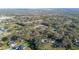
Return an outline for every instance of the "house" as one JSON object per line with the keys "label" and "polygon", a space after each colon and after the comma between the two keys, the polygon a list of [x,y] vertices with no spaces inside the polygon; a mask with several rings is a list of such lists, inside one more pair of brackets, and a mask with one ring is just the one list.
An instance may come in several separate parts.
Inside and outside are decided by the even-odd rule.
{"label": "house", "polygon": [[42,39],[41,42],[44,43],[51,43],[51,44],[55,43],[55,40],[47,39]]}
{"label": "house", "polygon": [[79,47],[79,39],[75,39],[75,40],[74,44]]}
{"label": "house", "polygon": [[15,49],[18,50],[23,50],[24,48],[24,46],[23,45],[19,45],[18,47],[17,45]]}
{"label": "house", "polygon": [[10,49],[14,49],[16,45],[17,44],[13,41],[9,41],[8,44]]}

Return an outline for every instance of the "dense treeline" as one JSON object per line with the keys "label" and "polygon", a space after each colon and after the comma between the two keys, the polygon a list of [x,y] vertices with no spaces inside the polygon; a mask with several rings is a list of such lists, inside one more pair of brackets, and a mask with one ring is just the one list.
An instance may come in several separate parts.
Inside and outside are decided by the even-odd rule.
{"label": "dense treeline", "polygon": [[56,50],[54,49],[60,50],[58,49],[62,50],[60,49],[70,50],[79,49],[79,17],[77,16],[68,15],[68,16],[64,14],[65,15],[57,14],[59,15],[55,14],[56,15],[52,14],[48,14],[44,15],[35,15],[25,16],[27,15],[16,16],[12,19],[8,19],[4,21],[2,21],[1,25],[3,25],[4,31],[5,29],[8,34],[4,33],[7,36],[3,36],[0,40],[2,41],[0,41],[0,45],[1,49],[9,49],[24,50],[22,49],[27,50]]}

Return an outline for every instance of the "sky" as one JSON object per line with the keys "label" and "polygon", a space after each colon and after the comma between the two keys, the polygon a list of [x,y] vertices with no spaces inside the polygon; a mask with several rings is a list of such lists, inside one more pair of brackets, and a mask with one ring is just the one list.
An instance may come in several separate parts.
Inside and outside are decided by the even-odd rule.
{"label": "sky", "polygon": [[78,8],[79,6],[79,0],[0,0],[0,8]]}

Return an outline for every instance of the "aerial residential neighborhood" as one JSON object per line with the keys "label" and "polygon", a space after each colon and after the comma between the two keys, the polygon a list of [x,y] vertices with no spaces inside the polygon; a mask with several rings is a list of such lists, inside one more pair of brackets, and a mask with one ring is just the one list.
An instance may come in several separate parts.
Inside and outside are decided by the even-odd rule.
{"label": "aerial residential neighborhood", "polygon": [[0,50],[78,50],[79,48],[79,9],[77,8],[71,9],[73,8],[64,8],[66,9],[61,8],[57,9],[58,8],[47,8],[45,9],[3,9],[3,10],[4,12],[1,11],[2,9],[0,11]]}

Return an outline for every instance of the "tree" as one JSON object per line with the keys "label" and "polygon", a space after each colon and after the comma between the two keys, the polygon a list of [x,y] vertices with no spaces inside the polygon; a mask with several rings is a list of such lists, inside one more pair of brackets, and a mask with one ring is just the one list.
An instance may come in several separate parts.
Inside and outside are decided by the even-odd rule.
{"label": "tree", "polygon": [[8,38],[7,37],[3,37],[2,40],[3,41],[8,41]]}

